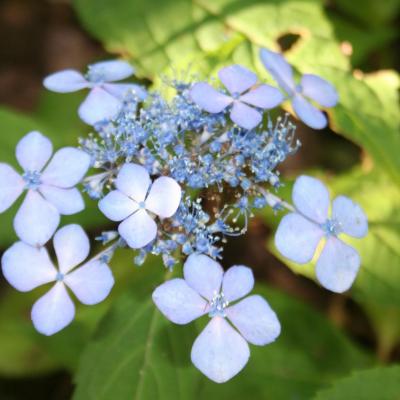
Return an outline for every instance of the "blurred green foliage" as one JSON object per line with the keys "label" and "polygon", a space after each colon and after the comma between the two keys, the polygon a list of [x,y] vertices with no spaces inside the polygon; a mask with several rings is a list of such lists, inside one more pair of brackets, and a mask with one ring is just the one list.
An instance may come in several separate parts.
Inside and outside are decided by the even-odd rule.
{"label": "blurred green foliage", "polygon": [[[361,254],[363,264],[358,278],[349,296],[361,306],[376,334],[378,356],[385,361],[400,342],[400,149],[399,75],[390,68],[395,60],[389,44],[398,36],[394,22],[400,8],[399,0],[336,0],[328,3],[319,0],[74,0],[74,6],[82,25],[112,53],[128,58],[137,66],[139,76],[148,78],[159,88],[161,74],[186,78],[193,75],[203,78],[213,76],[222,65],[240,63],[256,71],[263,80],[272,82],[257,57],[260,46],[283,50],[297,73],[313,72],[335,83],[340,96],[340,104],[329,112],[331,130],[358,145],[363,151],[363,159],[359,166],[338,176],[331,176],[321,169],[315,173],[329,184],[333,194],[346,194],[361,204],[369,217],[370,231],[366,239],[350,241]],[[34,375],[63,367],[76,374],[75,400],[180,399],[248,398],[274,400],[298,399],[333,400],[340,399],[393,400],[400,392],[400,367],[376,367],[370,370],[356,371],[377,363],[375,357],[362,351],[324,316],[286,294],[261,286],[256,290],[266,296],[282,321],[283,333],[274,345],[263,348],[252,346],[252,356],[246,369],[236,378],[224,385],[217,385],[205,380],[189,362],[190,347],[201,325],[180,327],[171,324],[152,306],[150,294],[164,277],[159,261],[153,259],[140,269],[132,267],[132,252],[123,252],[112,261],[117,283],[110,298],[99,306],[78,308],[77,320],[69,328],[51,338],[45,338],[34,332],[29,319],[29,309],[41,290],[22,295],[10,289],[4,290],[0,299],[0,374],[10,376]],[[38,129],[50,137],[56,147],[75,144],[78,136],[87,134],[88,129],[79,120],[75,112],[83,94],[60,95],[43,93],[37,112],[28,116],[4,109],[0,109],[0,159],[15,165],[14,148],[19,139],[29,130]],[[87,201],[88,209],[77,216],[66,218],[62,222],[76,221],[92,232],[99,230],[105,223],[93,202]],[[3,249],[13,241],[12,222],[15,207],[1,217],[0,244]],[[313,263],[301,267],[280,259],[295,272],[314,279]],[[261,216],[267,225],[275,227],[279,219],[267,212]],[[290,176],[281,194],[290,198]],[[279,257],[270,239],[267,246]],[[379,51],[378,62],[373,55]]]}
{"label": "blurred green foliage", "polygon": [[400,366],[393,366],[395,367],[376,368],[355,373],[348,377],[341,379],[334,383],[331,388],[321,391],[316,395],[315,400],[340,400],[344,399],[359,400],[396,400],[400,398],[399,389]]}

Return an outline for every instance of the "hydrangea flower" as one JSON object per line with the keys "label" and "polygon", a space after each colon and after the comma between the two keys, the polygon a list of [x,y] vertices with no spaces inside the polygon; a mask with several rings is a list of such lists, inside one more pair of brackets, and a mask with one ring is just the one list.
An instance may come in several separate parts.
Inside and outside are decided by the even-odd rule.
{"label": "hydrangea flower", "polygon": [[296,210],[284,216],[276,232],[275,241],[276,246],[282,255],[295,262],[302,264],[311,261],[320,242],[325,237],[326,241],[316,264],[316,276],[322,286],[334,292],[341,293],[349,289],[354,281],[360,266],[360,258],[357,251],[352,247],[344,243],[338,236],[343,233],[356,238],[362,238],[367,234],[368,230],[367,218],[360,206],[345,196],[338,196],[332,201],[331,215],[328,216],[330,201],[329,192],[325,185],[317,179],[307,176],[300,176],[294,184],[292,197]]}
{"label": "hydrangea flower", "polygon": [[108,295],[114,283],[114,279],[110,268],[100,259],[93,259],[78,267],[89,255],[90,247],[89,240],[86,234],[79,225],[69,225],[60,229],[55,235],[53,241],[58,263],[58,270],[53,264],[46,249],[42,247],[34,247],[22,242],[17,242],[6,251],[2,258],[2,270],[6,279],[13,287],[22,292],[27,292],[47,283],[55,282],[54,286],[33,305],[31,316],[35,328],[41,333],[47,335],[53,335],[71,323],[75,314],[75,307],[68,293],[67,288],[71,290],[81,303],[88,305],[94,305],[104,300]]}
{"label": "hydrangea flower", "polygon": [[168,218],[174,215],[177,210],[181,200],[181,189],[178,183],[172,178],[163,176],[158,178],[152,183],[148,172],[143,166],[131,163],[126,163],[120,170],[115,182],[116,190],[109,192],[99,203],[99,208],[111,221],[124,221],[119,224],[118,230],[121,236],[132,249],[141,248],[145,246],[155,239],[157,234],[157,225],[152,217],[151,212],[160,218]]}
{"label": "hydrangea flower", "polygon": [[312,128],[317,129],[321,129],[327,126],[327,120],[324,114],[306,99],[310,99],[325,107],[331,107],[335,106],[338,100],[338,95],[335,89],[330,83],[316,75],[310,74],[305,74],[301,77],[300,84],[296,86],[293,76],[293,72],[291,66],[286,61],[282,55],[266,49],[261,49],[260,53],[260,57],[265,67],[271,74],[280,87],[285,91],[291,100],[292,107],[299,119]]}
{"label": "hydrangea flower", "polygon": [[[254,283],[254,277],[250,268],[243,266],[233,266],[224,273],[220,264],[207,256],[200,254],[192,254],[184,264],[184,279],[172,279],[157,287],[153,293],[153,300],[159,309],[168,319],[177,324],[186,324],[206,314],[210,316],[211,320],[194,342],[191,353],[191,358],[194,365],[211,380],[220,383],[227,381],[237,374],[246,364],[250,355],[249,347],[247,342],[261,346],[272,342],[280,335],[280,324],[275,313],[261,296],[254,295],[241,299],[252,290]],[[226,321],[229,320],[237,330]]]}
{"label": "hydrangea flower", "polygon": [[78,112],[81,119],[89,125],[93,125],[97,122],[115,117],[118,113],[122,105],[122,100],[128,92],[133,92],[139,99],[144,100],[147,94],[143,87],[139,85],[127,83],[118,84],[109,82],[119,81],[127,78],[134,74],[134,69],[128,62],[117,60],[104,61],[89,65],[88,72],[84,75],[77,71],[72,69],[63,70],[50,75],[45,79],[43,83],[46,88],[52,91],[62,93],[74,92],[86,88],[90,88],[90,93],[81,105]]}
{"label": "hydrangea flower", "polygon": [[27,194],[14,219],[14,229],[21,240],[33,246],[43,245],[51,238],[60,223],[60,215],[72,215],[84,209],[84,201],[79,191],[74,186],[85,176],[90,164],[90,156],[78,148],[66,147],[58,150],[51,159],[53,149],[51,141],[39,132],[34,131],[29,133],[20,140],[16,148],[16,157],[24,172],[21,176],[8,164],[0,163],[0,213],[6,211],[26,189]]}
{"label": "hydrangea flower", "polygon": [[193,85],[190,92],[192,100],[201,108],[211,113],[219,113],[229,106],[233,105],[230,112],[230,118],[240,127],[250,130],[257,126],[262,121],[262,114],[255,108],[266,109],[270,109],[275,107],[283,101],[283,97],[279,90],[271,86],[264,84],[252,88],[257,82],[257,77],[254,73],[239,65],[233,65],[221,69],[218,73],[219,78],[230,94],[226,95],[216,90],[210,85],[204,82],[200,82]]}

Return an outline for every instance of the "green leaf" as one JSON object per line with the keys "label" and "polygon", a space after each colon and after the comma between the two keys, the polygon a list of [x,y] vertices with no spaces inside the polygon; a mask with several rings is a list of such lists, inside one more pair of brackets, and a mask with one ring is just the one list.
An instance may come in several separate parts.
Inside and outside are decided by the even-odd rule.
{"label": "green leaf", "polygon": [[129,398],[138,400],[157,399],[191,399],[195,400],[261,398],[268,400],[307,399],[318,389],[328,384],[332,379],[346,374],[353,368],[360,368],[370,365],[371,359],[354,345],[324,317],[307,306],[281,293],[261,287],[256,290],[268,299],[280,318],[283,330],[281,335],[275,343],[264,347],[251,346],[251,358],[245,369],[228,383],[218,385],[206,379],[190,362],[190,350],[196,334],[193,326],[203,327],[209,318],[205,317],[197,324],[179,326],[172,324],[156,309],[151,299],[152,290],[162,281],[162,265],[155,265],[153,269],[140,269],[135,272],[139,276],[134,285],[118,299],[100,324],[95,335],[84,352],[76,378],[77,388],[73,400],[111,399],[122,400]]}
{"label": "green leaf", "polygon": [[[400,190],[384,175],[375,170],[374,172],[366,172],[358,169],[352,172],[333,179],[327,182],[332,192],[332,197],[341,194],[346,195],[362,206],[367,215],[369,222],[369,231],[367,237],[360,239],[345,237],[344,240],[356,248],[360,254],[362,262],[360,270],[351,292],[360,302],[374,303],[381,306],[400,307],[400,254],[399,250],[400,236],[400,213],[398,207],[400,203]],[[315,279],[315,261],[305,265],[295,264],[280,256],[271,240],[268,247],[295,272]]]}
{"label": "green leaf", "polygon": [[[194,398],[198,389],[195,369],[191,367],[188,352],[191,343],[194,339],[194,331],[185,327],[176,327],[170,323],[158,312],[151,299],[151,290],[157,281],[161,281],[162,265],[157,265],[155,270],[143,276],[143,280],[139,280],[135,286],[121,296],[101,323],[94,338],[88,346],[82,357],[81,365],[76,378],[77,388],[74,396],[75,400],[131,399],[185,399]],[[136,274],[144,272],[141,268]]]}
{"label": "green leaf", "polygon": [[341,400],[345,399],[358,400],[400,400],[400,366],[392,366],[390,367],[381,367],[368,370],[354,372],[350,376],[334,382],[331,388],[320,391],[314,398],[314,400]]}

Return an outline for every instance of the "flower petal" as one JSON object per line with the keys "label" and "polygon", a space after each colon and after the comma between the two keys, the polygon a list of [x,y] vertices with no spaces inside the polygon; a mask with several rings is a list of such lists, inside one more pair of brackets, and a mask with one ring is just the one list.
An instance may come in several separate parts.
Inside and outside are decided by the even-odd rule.
{"label": "flower petal", "polygon": [[142,166],[137,164],[128,163],[123,165],[119,172],[117,177],[115,183],[116,188],[126,195],[134,200],[139,203],[144,201],[149,188],[151,183],[151,180],[149,174],[146,169]]}
{"label": "flower petal", "polygon": [[18,143],[16,149],[16,157],[18,162],[25,171],[41,171],[48,161],[52,154],[53,150],[52,144],[50,140],[39,132],[37,131],[32,131],[23,137]]}
{"label": "flower petal", "polygon": [[245,129],[251,130],[255,127],[260,123],[262,119],[262,115],[258,111],[251,107],[250,107],[243,103],[236,101],[233,106],[230,114],[230,118],[239,126]]}
{"label": "flower petal", "polygon": [[44,199],[38,192],[30,190],[17,213],[14,220],[14,228],[17,235],[24,242],[33,246],[39,246],[43,245],[52,237],[60,222],[60,216],[56,207]]}
{"label": "flower petal", "polygon": [[292,67],[285,59],[281,54],[265,49],[260,49],[260,56],[261,60],[265,67],[270,73],[277,83],[283,89],[291,96],[295,89],[295,83],[294,83]]}
{"label": "flower petal", "polygon": [[218,75],[221,81],[231,94],[240,94],[256,84],[257,80],[257,76],[252,72],[245,68],[239,65],[233,65],[226,67],[219,70]]}
{"label": "flower petal", "polygon": [[57,151],[44,171],[42,175],[42,182],[47,185],[51,185],[63,188],[71,188],[81,181],[88,170],[90,165],[90,156],[85,152],[76,148],[70,147],[66,147]]}
{"label": "flower petal", "polygon": [[58,210],[60,214],[65,215],[71,215],[82,211],[85,207],[84,201],[82,196],[78,189],[74,188],[66,189],[59,188],[54,186],[45,185],[41,185],[39,189],[40,193],[45,197],[45,199],[55,206]]}
{"label": "flower petal", "polygon": [[304,123],[310,127],[314,129],[324,129],[327,125],[327,120],[324,114],[319,110],[315,107],[301,95],[295,95],[292,99],[292,105],[295,112],[299,119]]}
{"label": "flower petal", "polygon": [[73,268],[81,263],[88,257],[90,249],[90,245],[88,237],[82,227],[76,224],[70,224],[58,230],[54,236],[53,242],[58,262],[60,272],[64,274],[68,273]]}
{"label": "flower petal", "polygon": [[22,193],[25,187],[25,183],[21,176],[10,166],[8,164],[0,163],[0,213],[6,211],[16,200]]}
{"label": "flower petal", "polygon": [[52,91],[60,93],[66,93],[73,92],[89,87],[89,83],[82,74],[74,70],[69,69],[61,71],[52,74],[46,77],[43,82],[44,87]]}
{"label": "flower petal", "polygon": [[98,122],[105,120],[112,119],[117,116],[120,110],[122,105],[121,101],[106,91],[99,87],[94,87],[84,101],[80,106],[78,112],[81,119],[86,123],[90,125],[93,125]]}
{"label": "flower petal", "polygon": [[129,77],[134,74],[135,70],[128,62],[120,60],[108,60],[89,65],[89,74],[91,75],[98,76],[104,81],[108,82],[113,81],[117,81],[122,80]]}
{"label": "flower petal", "polygon": [[327,81],[323,79],[318,76],[311,74],[304,74],[301,79],[301,83],[302,92],[305,96],[310,98],[325,107],[332,107],[336,105],[338,101],[338,95],[334,86]]}
{"label": "flower petal", "polygon": [[281,331],[281,327],[275,312],[271,308],[265,299],[258,295],[253,295],[242,300],[238,303],[227,308],[226,311],[227,316],[240,332],[247,341],[255,345],[263,346],[274,341],[279,335]]}
{"label": "flower petal", "polygon": [[63,283],[59,282],[37,301],[33,306],[31,314],[31,317],[36,330],[45,335],[49,336],[58,332],[71,323],[75,315],[75,307],[69,296]]}
{"label": "flower petal", "polygon": [[220,264],[208,256],[201,254],[192,254],[187,259],[184,265],[184,277],[189,286],[202,296],[211,301],[215,294],[219,293],[223,276],[223,270]]}
{"label": "flower petal", "polygon": [[360,264],[360,258],[356,250],[335,237],[330,237],[327,242],[316,264],[316,275],[321,285],[327,289],[337,293],[342,293],[346,291],[350,288],[354,281],[358,272]]}
{"label": "flower petal", "polygon": [[208,112],[213,113],[218,113],[224,110],[227,106],[231,104],[233,100],[232,98],[223,94],[216,90],[210,85],[204,82],[200,82],[193,85],[190,91],[190,96],[193,102],[197,104],[200,108]]}
{"label": "flower petal", "polygon": [[251,105],[261,108],[266,109],[271,109],[279,105],[284,99],[282,93],[276,88],[269,85],[263,84],[241,96],[239,100]]}
{"label": "flower petal", "polygon": [[118,190],[115,190],[108,193],[104,198],[99,201],[99,208],[105,216],[109,219],[113,221],[121,221],[125,219],[139,209],[139,207],[137,203]]}
{"label": "flower petal", "polygon": [[237,300],[245,296],[250,293],[253,288],[254,284],[254,278],[253,273],[251,269],[245,266],[233,266],[225,272],[223,279],[222,287],[222,291],[226,300],[230,302]]}
{"label": "flower petal", "polygon": [[22,292],[26,292],[44,284],[54,281],[56,278],[57,271],[53,265],[45,248],[39,248],[33,247],[22,242],[17,242],[10,247],[3,255],[2,260],[2,270],[5,278],[13,287]]}
{"label": "flower petal", "polygon": [[64,281],[67,286],[72,290],[81,303],[88,305],[93,305],[101,302],[108,296],[114,284],[114,277],[108,265],[98,260],[93,260],[78,268],[65,276]]}
{"label": "flower petal", "polygon": [[191,353],[191,359],[193,363],[202,373],[215,382],[220,383],[226,382],[242,370],[248,361],[250,355],[250,351],[247,343],[240,334],[233,329],[226,320],[220,317],[214,317],[208,324],[196,339],[193,345]]}
{"label": "flower petal", "polygon": [[103,84],[102,88],[103,87],[107,92],[120,100],[122,100],[126,97],[128,93],[133,93],[137,96],[139,100],[145,100],[147,96],[147,92],[141,85],[131,84],[112,84]]}
{"label": "flower petal", "polygon": [[315,253],[316,249],[324,234],[321,228],[316,224],[309,221],[299,214],[295,213],[289,213],[282,218],[275,235],[275,244],[280,253],[285,257],[295,262],[302,264],[311,261]]}
{"label": "flower petal", "polygon": [[320,224],[324,223],[327,220],[330,201],[329,191],[321,181],[312,177],[303,175],[297,178],[293,187],[292,196],[293,202],[298,211],[307,217]]}
{"label": "flower petal", "polygon": [[340,224],[342,231],[347,234],[354,237],[361,238],[367,234],[368,230],[368,223],[367,218],[364,212],[360,206],[347,197],[343,196],[338,196],[333,200],[332,207],[332,218],[338,221]]}
{"label": "flower petal", "polygon": [[182,279],[171,279],[156,288],[152,296],[154,302],[160,311],[171,321],[177,324],[186,324],[203,315],[207,312],[207,302]]}
{"label": "flower petal", "polygon": [[153,183],[145,202],[146,209],[150,210],[161,218],[168,218],[174,215],[178,208],[181,200],[181,188],[175,180],[169,177],[162,176],[156,179]]}
{"label": "flower petal", "polygon": [[157,234],[157,226],[153,219],[149,215],[144,209],[141,209],[135,213],[125,220],[119,225],[118,230],[120,234],[130,247],[136,249],[141,248],[145,246],[155,239]]}

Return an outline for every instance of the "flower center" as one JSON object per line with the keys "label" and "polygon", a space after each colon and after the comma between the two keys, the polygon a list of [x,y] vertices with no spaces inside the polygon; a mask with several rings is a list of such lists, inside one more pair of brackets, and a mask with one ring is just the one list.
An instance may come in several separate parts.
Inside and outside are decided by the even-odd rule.
{"label": "flower center", "polygon": [[58,272],[56,276],[56,281],[61,282],[62,282],[64,278],[64,274],[63,274],[60,272]]}
{"label": "flower center", "polygon": [[85,75],[85,78],[90,82],[94,84],[100,84],[104,82],[105,78],[104,70],[98,67],[95,68],[90,66],[88,67],[88,71]]}
{"label": "flower center", "polygon": [[226,316],[225,309],[229,304],[229,303],[225,298],[223,293],[221,292],[222,293],[215,294],[211,301],[209,303],[210,310],[208,314],[211,317],[219,316],[224,317]]}
{"label": "flower center", "polygon": [[35,190],[41,185],[41,173],[37,171],[26,171],[22,176],[26,184],[26,189],[30,189]]}
{"label": "flower center", "polygon": [[238,100],[240,98],[241,94],[237,92],[235,92],[231,94],[231,96],[234,100]]}
{"label": "flower center", "polygon": [[321,225],[321,227],[324,231],[327,236],[336,236],[342,232],[342,227],[340,223],[340,222],[335,219],[327,219],[325,223]]}
{"label": "flower center", "polygon": [[302,84],[297,84],[295,88],[295,91],[300,94],[302,93],[303,89],[301,85]]}

